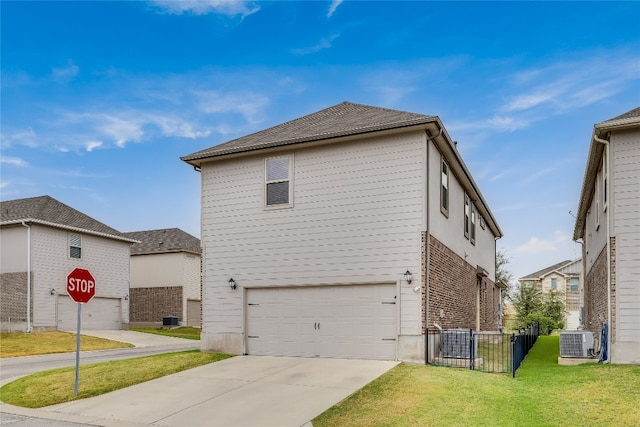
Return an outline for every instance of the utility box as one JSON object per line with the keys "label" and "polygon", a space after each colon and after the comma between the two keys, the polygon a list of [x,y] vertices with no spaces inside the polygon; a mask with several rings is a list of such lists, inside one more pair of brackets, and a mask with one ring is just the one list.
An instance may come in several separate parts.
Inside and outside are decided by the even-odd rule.
{"label": "utility box", "polygon": [[179,326],[178,319],[176,316],[167,316],[163,317],[163,326]]}

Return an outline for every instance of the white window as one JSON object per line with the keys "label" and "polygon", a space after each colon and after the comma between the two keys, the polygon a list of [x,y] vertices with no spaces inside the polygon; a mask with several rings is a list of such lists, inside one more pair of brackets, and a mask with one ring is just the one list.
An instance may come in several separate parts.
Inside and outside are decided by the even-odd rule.
{"label": "white window", "polygon": [[552,278],[551,281],[551,289],[557,289],[557,280],[556,278]]}
{"label": "white window", "polygon": [[265,181],[266,185],[265,192],[265,196],[266,206],[286,207],[292,205],[292,187],[291,170],[292,158],[288,156],[267,158],[265,164]]}
{"label": "white window", "polygon": [[69,258],[81,259],[82,252],[81,247],[81,235],[77,234],[69,234]]}
{"label": "white window", "polygon": [[470,200],[469,196],[465,192],[464,197],[464,222],[463,227],[464,231],[464,235],[468,240],[469,238],[470,222]]}
{"label": "white window", "polygon": [[476,234],[476,211],[475,204],[471,202],[471,215],[470,236],[470,240],[472,244],[475,244]]}
{"label": "white window", "polygon": [[441,161],[441,211],[444,215],[448,216],[449,210],[449,169],[448,165],[443,158]]}

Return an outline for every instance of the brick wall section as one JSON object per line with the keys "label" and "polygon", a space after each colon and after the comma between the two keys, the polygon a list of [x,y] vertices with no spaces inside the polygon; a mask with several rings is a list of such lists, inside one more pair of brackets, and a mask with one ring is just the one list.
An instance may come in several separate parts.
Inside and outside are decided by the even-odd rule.
{"label": "brick wall section", "polygon": [[[433,327],[434,322],[446,329],[455,328],[469,328],[476,329],[477,282],[476,269],[434,237],[430,235],[429,250],[430,259],[428,264],[429,272],[429,327]],[[440,309],[444,309],[444,317],[440,318]]]}
{"label": "brick wall section", "polygon": [[482,279],[480,293],[480,330],[485,331],[499,331],[499,317],[500,289],[496,286],[494,282],[485,277]]}
{"label": "brick wall section", "polygon": [[602,328],[602,323],[607,321],[607,250],[606,245],[596,259],[590,271],[586,274],[584,286],[585,316],[585,329],[592,331],[597,338]]}
{"label": "brick wall section", "polygon": [[162,322],[164,316],[175,316],[181,321],[185,320],[183,317],[183,296],[182,287],[178,286],[174,287],[130,288],[130,322]]}
{"label": "brick wall section", "polygon": [[[17,272],[15,273],[2,273],[0,276],[0,321],[5,322],[12,321],[27,322],[27,272]],[[31,275],[31,293],[33,296],[33,272]],[[33,303],[31,306],[31,317],[33,320]]]}

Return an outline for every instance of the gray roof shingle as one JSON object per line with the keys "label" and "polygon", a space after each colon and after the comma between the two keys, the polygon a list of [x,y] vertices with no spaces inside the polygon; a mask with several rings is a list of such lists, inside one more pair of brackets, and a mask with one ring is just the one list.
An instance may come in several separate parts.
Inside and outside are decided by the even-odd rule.
{"label": "gray roof shingle", "polygon": [[602,123],[605,124],[608,122],[623,119],[631,118],[640,117],[640,107],[638,107],[634,109],[615,117],[605,121],[605,122]]}
{"label": "gray roof shingle", "polygon": [[180,158],[187,163],[203,159],[256,150],[338,137],[356,135],[429,123],[437,120],[437,116],[432,116],[347,102],[343,102],[334,106],[319,111],[234,140],[199,151]]}
{"label": "gray roof shingle", "polygon": [[36,197],[12,200],[0,202],[1,217],[1,224],[4,225],[18,223],[21,221],[44,223],[46,225],[56,226],[109,236],[122,240],[130,241],[124,235],[124,234],[49,196],[47,195]]}
{"label": "gray roof shingle", "polygon": [[188,252],[197,254],[201,254],[201,247],[199,239],[177,228],[164,229],[130,232],[124,233],[125,236],[140,242],[132,245],[131,250],[131,255],[142,255],[158,253],[179,252]]}
{"label": "gray roof shingle", "polygon": [[531,279],[538,279],[555,270],[557,270],[566,265],[572,262],[572,260],[567,260],[560,262],[544,269],[535,272],[527,275],[519,279],[520,280]]}

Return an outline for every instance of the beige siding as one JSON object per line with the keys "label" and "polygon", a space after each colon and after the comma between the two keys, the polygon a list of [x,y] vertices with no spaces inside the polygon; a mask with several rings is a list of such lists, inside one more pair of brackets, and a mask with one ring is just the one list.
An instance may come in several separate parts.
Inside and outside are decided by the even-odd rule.
{"label": "beige siding", "polygon": [[230,290],[226,283],[231,276],[241,286],[305,285],[396,282],[407,268],[414,272],[414,283],[401,287],[401,333],[420,334],[420,316],[419,293],[412,288],[420,285],[420,233],[423,221],[422,217],[424,170],[424,133],[416,132],[406,135],[368,140],[364,143],[349,143],[294,151],[293,209],[264,209],[264,156],[258,156],[238,162],[219,162],[202,166],[202,240],[206,258],[204,292],[204,331],[215,324],[216,330],[239,334],[243,332],[242,292]]}
{"label": "beige siding", "polygon": [[614,218],[611,233],[616,239],[616,299],[617,303],[616,312],[616,341],[622,341],[640,343],[640,163],[640,131],[636,130],[618,133],[614,135],[610,145],[613,151],[612,155],[613,191],[612,197]]}
{"label": "beige siding", "polygon": [[27,272],[27,239],[28,231],[26,227],[22,226],[15,227],[3,227],[0,231],[0,252],[2,255],[2,261],[0,264],[0,273],[6,273]]}
{"label": "beige siding", "polygon": [[82,259],[69,259],[68,254],[68,231],[35,225],[32,228],[32,270],[34,275],[33,316],[33,328],[56,326],[56,296],[50,295],[50,291],[53,287],[58,294],[66,294],[66,277],[75,268],[81,268],[89,270],[96,280],[96,297],[121,298],[122,324],[128,324],[128,302],[123,297],[129,293],[129,269],[130,247],[128,243],[82,234]]}
{"label": "beige siding", "polygon": [[431,228],[430,233],[436,238],[474,267],[480,266],[488,272],[490,280],[495,281],[495,237],[488,226],[483,229],[478,219],[476,222],[476,241],[474,246],[464,235],[464,195],[465,191],[452,170],[449,171],[449,204],[448,217],[441,212],[440,205],[441,167],[441,154],[435,146],[431,145],[429,156],[429,168],[430,216],[429,221]]}
{"label": "beige siding", "polygon": [[181,286],[183,282],[183,265],[184,253],[161,253],[163,254],[141,255],[131,256],[131,288],[163,287]]}

